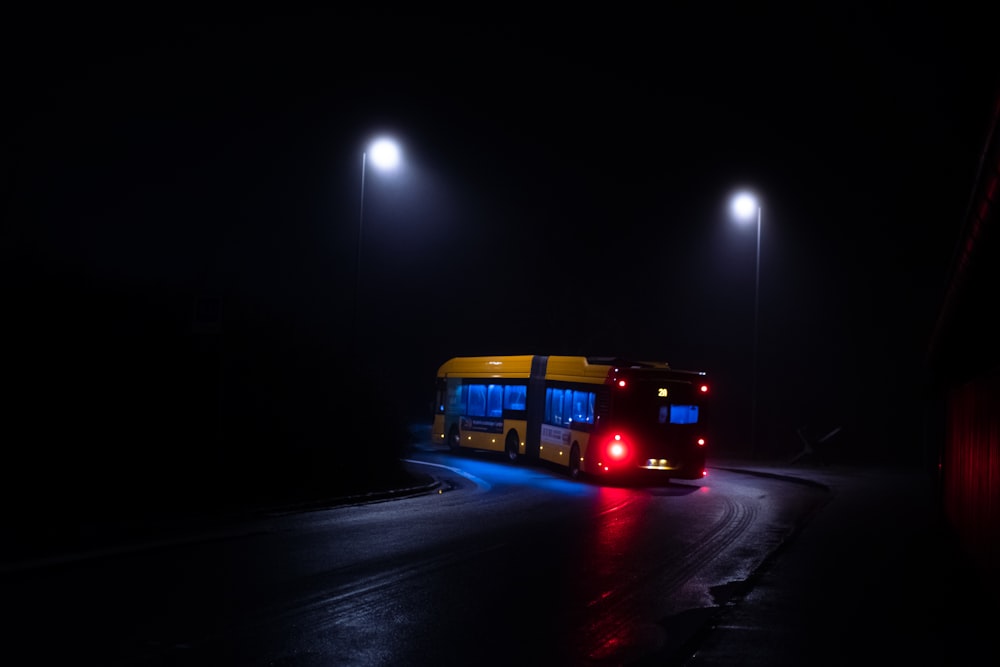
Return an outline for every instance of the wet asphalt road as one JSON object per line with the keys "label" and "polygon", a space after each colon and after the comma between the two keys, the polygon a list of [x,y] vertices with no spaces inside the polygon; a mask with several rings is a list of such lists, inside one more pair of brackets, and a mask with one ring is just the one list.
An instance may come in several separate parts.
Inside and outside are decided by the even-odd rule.
{"label": "wet asphalt road", "polygon": [[[478,654],[477,663],[693,665],[994,664],[996,613],[983,605],[974,570],[940,524],[929,479],[916,471],[714,460],[711,478],[726,500],[701,509],[719,514],[707,539],[684,538],[666,549],[682,555],[672,571],[622,559],[622,545],[638,538],[646,521],[668,521],[661,512],[701,498],[714,484],[678,484],[659,490],[619,490],[579,485],[543,472],[516,470],[473,459],[456,460],[432,453],[424,458],[440,465],[421,491],[446,501],[447,510],[423,515],[419,497],[388,503],[365,502],[324,519],[324,512],[278,512],[246,522],[211,526],[137,552],[160,554],[150,562],[124,544],[77,559],[64,553],[57,584],[31,569],[8,568],[4,575],[6,599],[8,617],[6,645],[21,654],[23,664],[51,664],[53,655],[75,660],[89,656],[105,664],[464,664]],[[761,518],[777,506],[738,500],[740,486],[766,496],[774,480],[796,480],[796,487],[820,490],[804,515]],[[440,535],[461,532],[469,517],[486,517],[503,506],[513,518],[503,531],[451,541]],[[551,567],[523,570],[523,564],[546,552],[556,560],[578,557],[585,544],[591,564],[564,579],[553,579]],[[400,522],[419,525],[422,514],[425,527],[413,534],[445,540],[415,557],[413,538],[400,537]],[[373,513],[386,519],[372,533],[331,530],[341,521],[364,524]],[[551,617],[568,615],[565,606],[593,610],[572,625],[551,622]],[[539,523],[524,520],[538,504],[558,507]],[[274,576],[270,562],[286,570],[267,586],[247,588],[244,582]],[[652,578],[619,586],[622,573],[638,571]],[[359,569],[364,555],[383,554],[374,570]],[[330,561],[332,551],[354,551],[358,561]],[[604,526],[590,541],[574,542],[596,523]],[[585,579],[591,583],[561,594],[563,583]],[[671,605],[643,591],[670,591]],[[446,470],[454,464],[481,474],[456,475]],[[575,503],[588,508],[582,516],[564,512]],[[519,569],[521,575],[479,577]],[[551,530],[550,518],[570,530]],[[376,534],[389,525],[396,537]],[[160,614],[150,600],[163,600]],[[282,588],[294,580],[294,595]],[[468,597],[468,585],[483,593]],[[461,515],[471,505],[480,511]]]}

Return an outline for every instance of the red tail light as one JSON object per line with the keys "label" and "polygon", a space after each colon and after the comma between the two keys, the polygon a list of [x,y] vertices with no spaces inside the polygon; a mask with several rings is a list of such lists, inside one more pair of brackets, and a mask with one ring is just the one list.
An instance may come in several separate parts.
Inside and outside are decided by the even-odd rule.
{"label": "red tail light", "polygon": [[707,384],[703,384],[699,386],[699,391],[702,393],[708,393],[709,388]]}
{"label": "red tail light", "polygon": [[698,438],[696,442],[697,442],[698,446],[705,446],[706,442],[705,438],[701,437],[699,438]]}
{"label": "red tail light", "polygon": [[628,447],[622,438],[620,434],[616,434],[609,444],[607,450],[609,458],[615,461],[620,461],[625,459],[628,455]]}

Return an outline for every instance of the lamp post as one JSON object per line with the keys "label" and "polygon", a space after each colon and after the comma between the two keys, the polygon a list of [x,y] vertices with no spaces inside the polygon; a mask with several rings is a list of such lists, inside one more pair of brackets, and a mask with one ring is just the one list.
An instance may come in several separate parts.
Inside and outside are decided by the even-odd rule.
{"label": "lamp post", "polygon": [[356,286],[354,308],[354,350],[356,357],[359,353],[360,335],[360,297],[362,278],[363,237],[364,217],[365,183],[368,153],[371,153],[371,162],[376,169],[383,171],[392,171],[400,164],[400,150],[398,144],[390,138],[382,137],[374,141],[367,150],[362,153],[361,170],[361,186],[358,235]]}
{"label": "lamp post", "polygon": [[754,195],[745,191],[736,195],[731,202],[732,210],[738,221],[745,221],[752,220],[754,212],[756,212],[756,238],[755,286],[754,309],[753,354],[751,412],[751,457],[755,457],[757,452],[757,397],[759,306],[759,283],[761,240],[761,206]]}

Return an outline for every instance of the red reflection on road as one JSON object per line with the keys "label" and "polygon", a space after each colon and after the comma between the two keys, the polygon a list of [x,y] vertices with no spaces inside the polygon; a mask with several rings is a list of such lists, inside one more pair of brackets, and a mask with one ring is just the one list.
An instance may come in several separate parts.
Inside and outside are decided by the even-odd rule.
{"label": "red reflection on road", "polygon": [[641,575],[633,558],[643,534],[643,517],[652,499],[643,491],[624,488],[602,487],[597,495],[598,505],[592,539],[589,544],[584,544],[582,557],[590,566],[590,576],[586,588],[589,597],[586,602],[587,611],[581,635],[583,654],[590,660],[602,661],[612,656],[618,657],[627,647],[642,644],[642,631],[633,601],[633,594],[642,584]]}

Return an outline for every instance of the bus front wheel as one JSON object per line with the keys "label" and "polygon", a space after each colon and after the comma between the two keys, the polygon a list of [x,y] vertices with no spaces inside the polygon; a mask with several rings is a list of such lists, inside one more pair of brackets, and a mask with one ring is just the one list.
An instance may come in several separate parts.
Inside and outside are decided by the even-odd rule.
{"label": "bus front wheel", "polygon": [[505,443],[505,455],[510,462],[517,462],[519,459],[519,439],[515,431],[511,430],[507,435]]}
{"label": "bus front wheel", "polygon": [[580,450],[578,444],[574,443],[571,449],[568,464],[570,477],[574,479],[579,479],[581,476],[581,471]]}
{"label": "bus front wheel", "polygon": [[460,434],[457,426],[452,426],[449,432],[448,445],[451,452],[456,454],[459,453],[460,447]]}

